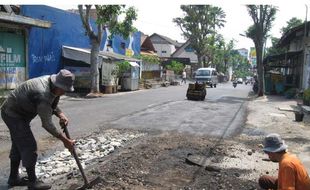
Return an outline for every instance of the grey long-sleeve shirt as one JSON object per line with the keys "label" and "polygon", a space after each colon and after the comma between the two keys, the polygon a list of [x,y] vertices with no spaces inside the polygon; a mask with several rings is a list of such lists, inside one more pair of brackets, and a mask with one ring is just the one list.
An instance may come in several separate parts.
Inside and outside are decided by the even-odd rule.
{"label": "grey long-sleeve shirt", "polygon": [[20,85],[14,90],[11,92],[6,100],[3,104],[1,110],[5,112],[8,116],[20,118],[24,118],[28,120],[32,120],[38,114],[42,123],[42,127],[46,129],[49,133],[58,138],[61,132],[57,129],[52,121],[52,117],[53,113],[60,113],[61,111],[57,105],[59,97],[55,96],[51,91],[51,85],[50,76],[41,76],[43,77],[34,78],[26,81]]}

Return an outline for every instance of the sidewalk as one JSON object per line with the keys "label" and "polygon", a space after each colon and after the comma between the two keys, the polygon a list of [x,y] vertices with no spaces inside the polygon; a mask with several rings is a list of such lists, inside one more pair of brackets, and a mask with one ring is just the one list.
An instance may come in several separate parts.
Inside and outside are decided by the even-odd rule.
{"label": "sidewalk", "polygon": [[256,98],[249,102],[248,107],[248,115],[244,131],[246,135],[252,136],[261,135],[262,137],[269,133],[279,133],[288,145],[288,149],[290,152],[295,154],[299,157],[306,167],[310,174],[310,114],[305,114],[302,122],[295,122],[295,115],[293,110],[297,108],[297,101],[293,99],[287,99],[281,96],[265,96]]}

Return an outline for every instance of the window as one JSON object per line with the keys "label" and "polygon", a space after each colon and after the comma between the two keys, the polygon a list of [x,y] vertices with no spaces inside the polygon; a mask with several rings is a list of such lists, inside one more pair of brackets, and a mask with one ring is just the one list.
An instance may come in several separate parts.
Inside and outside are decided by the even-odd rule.
{"label": "window", "polygon": [[112,47],[112,40],[108,40],[107,45],[107,46]]}
{"label": "window", "polygon": [[196,76],[210,76],[210,70],[198,70],[196,74]]}
{"label": "window", "polygon": [[167,51],[162,51],[162,53],[167,53]]}
{"label": "window", "polygon": [[124,49],[125,49],[126,45],[123,41],[121,44],[121,48]]}
{"label": "window", "polygon": [[189,45],[183,49],[187,52],[194,52],[194,49]]}

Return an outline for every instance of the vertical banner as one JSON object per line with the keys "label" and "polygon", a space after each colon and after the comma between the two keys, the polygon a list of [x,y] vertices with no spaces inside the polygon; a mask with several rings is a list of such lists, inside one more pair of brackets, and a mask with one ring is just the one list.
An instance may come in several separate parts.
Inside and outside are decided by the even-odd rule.
{"label": "vertical banner", "polygon": [[15,30],[9,33],[4,31],[0,31],[0,89],[14,89],[19,84],[25,81],[26,76],[25,69],[26,71],[25,53],[24,36],[21,30]]}
{"label": "vertical banner", "polygon": [[255,47],[251,47],[250,50],[250,59],[252,66],[256,66],[257,65],[256,62],[256,51]]}

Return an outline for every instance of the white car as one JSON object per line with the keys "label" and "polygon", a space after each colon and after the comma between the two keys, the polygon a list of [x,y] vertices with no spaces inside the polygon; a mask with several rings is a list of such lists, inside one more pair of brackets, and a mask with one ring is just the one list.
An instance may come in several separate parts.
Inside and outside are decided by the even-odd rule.
{"label": "white car", "polygon": [[243,79],[242,78],[238,78],[237,81],[238,84],[243,84]]}
{"label": "white car", "polygon": [[199,68],[196,72],[195,76],[195,80],[198,82],[202,82],[207,84],[208,85],[212,88],[216,88],[218,81],[217,72],[215,68]]}

